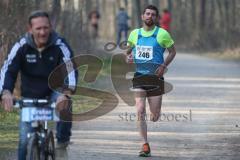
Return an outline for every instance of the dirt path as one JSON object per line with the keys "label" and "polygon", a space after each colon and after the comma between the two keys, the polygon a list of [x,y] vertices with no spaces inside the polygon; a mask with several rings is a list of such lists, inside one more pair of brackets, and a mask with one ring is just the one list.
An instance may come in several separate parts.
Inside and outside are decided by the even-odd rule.
{"label": "dirt path", "polygon": [[[239,106],[240,80],[240,65],[233,62],[227,62],[191,55],[179,54],[165,77],[166,81],[170,82],[174,85],[174,90],[168,94],[164,95],[162,112],[165,116],[161,116],[161,121],[154,123],[148,121],[149,135],[149,140],[151,145],[153,158],[146,158],[150,160],[169,159],[175,159],[184,160],[189,159],[220,160],[230,160],[239,159],[240,153],[240,127],[240,110]],[[113,111],[108,114],[96,119],[89,121],[74,123],[74,126],[72,139],[73,143],[68,149],[68,160],[110,160],[119,160],[126,159],[131,160],[140,159],[137,155],[140,148],[140,139],[137,130],[136,125],[135,108],[127,105],[120,100],[118,107]]]}

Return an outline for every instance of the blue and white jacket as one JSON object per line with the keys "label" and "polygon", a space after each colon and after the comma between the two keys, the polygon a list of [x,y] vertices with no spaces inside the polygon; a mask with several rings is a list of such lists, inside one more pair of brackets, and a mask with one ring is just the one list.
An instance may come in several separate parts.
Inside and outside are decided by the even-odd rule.
{"label": "blue and white jacket", "polygon": [[[21,74],[21,96],[31,98],[45,98],[51,95],[52,91],[49,86],[48,81],[49,76],[54,69],[61,64],[70,60],[73,56],[72,50],[70,48],[63,38],[59,37],[57,33],[53,32],[50,35],[50,36],[46,46],[43,51],[39,52],[36,47],[33,39],[31,34],[27,33],[17,42],[15,43],[10,52],[2,67],[0,77],[0,94],[4,90],[8,90],[13,93],[13,91],[18,73],[19,71]],[[67,77],[61,77],[64,79],[63,82],[62,87],[69,89],[74,91],[77,83],[77,78],[78,74],[77,71],[73,71],[73,68],[69,68],[69,65],[66,68],[67,73],[68,71]],[[70,65],[72,67],[75,65]],[[66,84],[63,83],[66,82]]]}

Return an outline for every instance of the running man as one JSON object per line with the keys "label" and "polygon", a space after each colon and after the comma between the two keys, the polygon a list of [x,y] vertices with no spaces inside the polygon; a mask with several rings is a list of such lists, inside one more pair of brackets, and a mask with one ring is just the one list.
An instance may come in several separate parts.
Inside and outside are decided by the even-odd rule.
{"label": "running man", "polygon": [[[136,66],[136,72],[133,79],[133,88],[134,86],[134,80],[142,76],[155,76],[157,81],[163,80],[163,75],[168,66],[172,61],[175,57],[176,53],[174,46],[174,42],[169,33],[165,30],[156,26],[159,14],[157,7],[150,5],[144,9],[142,16],[143,27],[138,29],[133,30],[130,34],[128,40],[130,48],[127,52],[128,55],[133,53],[133,59]],[[162,100],[162,95],[151,95],[145,94],[142,96],[136,96],[135,99],[138,117],[138,125],[143,142],[142,150],[140,151],[139,156],[146,157],[151,156],[151,152],[147,137],[147,124],[145,120],[146,116],[146,98],[149,104],[151,113],[150,120],[154,122],[158,121],[160,115]],[[163,54],[166,48],[168,50],[168,54],[165,60]],[[144,86],[139,88],[143,91],[147,92],[148,88]]]}

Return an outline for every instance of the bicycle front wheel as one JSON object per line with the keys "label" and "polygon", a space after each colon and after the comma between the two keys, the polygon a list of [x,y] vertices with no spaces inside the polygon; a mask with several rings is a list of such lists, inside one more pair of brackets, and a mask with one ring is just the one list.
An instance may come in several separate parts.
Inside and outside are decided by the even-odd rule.
{"label": "bicycle front wheel", "polygon": [[38,145],[38,139],[36,134],[33,135],[33,137],[32,135],[28,141],[27,148],[27,153],[26,160],[40,160],[40,149]]}
{"label": "bicycle front wheel", "polygon": [[46,144],[45,144],[47,148],[45,149],[47,149],[46,152],[46,160],[55,160],[55,149],[54,138],[53,133],[52,131],[48,131],[47,135]]}

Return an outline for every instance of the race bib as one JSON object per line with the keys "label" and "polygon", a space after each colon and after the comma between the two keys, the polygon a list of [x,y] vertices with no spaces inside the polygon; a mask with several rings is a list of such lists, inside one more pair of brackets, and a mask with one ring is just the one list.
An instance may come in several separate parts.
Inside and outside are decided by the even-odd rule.
{"label": "race bib", "polygon": [[22,121],[25,122],[42,121],[59,121],[59,117],[56,115],[55,110],[47,108],[43,108],[39,107],[40,108],[30,107],[25,107],[23,108],[22,109],[22,113],[21,111],[22,116],[20,117],[22,117]]}
{"label": "race bib", "polygon": [[151,46],[141,46],[137,45],[136,48],[136,53],[135,58],[139,60],[152,60],[153,58],[153,47]]}

